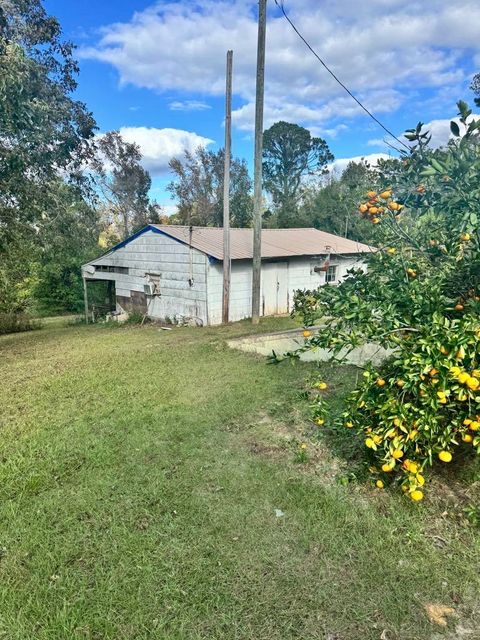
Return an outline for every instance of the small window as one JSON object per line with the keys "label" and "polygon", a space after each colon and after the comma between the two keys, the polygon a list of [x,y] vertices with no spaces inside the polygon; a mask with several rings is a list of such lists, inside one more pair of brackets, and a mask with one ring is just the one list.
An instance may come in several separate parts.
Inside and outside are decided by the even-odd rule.
{"label": "small window", "polygon": [[128,274],[129,272],[129,268],[109,265],[96,265],[95,267],[96,271],[103,272],[107,272],[124,274]]}
{"label": "small window", "polygon": [[327,270],[326,272],[325,281],[327,283],[331,283],[336,281],[337,279],[337,266],[335,265],[330,265]]}

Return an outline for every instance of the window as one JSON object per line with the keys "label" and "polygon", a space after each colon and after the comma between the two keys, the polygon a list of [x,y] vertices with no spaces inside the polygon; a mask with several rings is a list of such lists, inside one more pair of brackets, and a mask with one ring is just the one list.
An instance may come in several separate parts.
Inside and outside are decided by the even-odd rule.
{"label": "window", "polygon": [[336,281],[337,279],[337,267],[336,265],[332,265],[330,266],[329,266],[326,272],[325,278],[325,282],[327,283],[331,283]]}
{"label": "window", "polygon": [[129,272],[129,268],[125,267],[114,266],[108,265],[95,265],[95,267],[96,271],[103,272],[107,272],[124,274],[128,274]]}

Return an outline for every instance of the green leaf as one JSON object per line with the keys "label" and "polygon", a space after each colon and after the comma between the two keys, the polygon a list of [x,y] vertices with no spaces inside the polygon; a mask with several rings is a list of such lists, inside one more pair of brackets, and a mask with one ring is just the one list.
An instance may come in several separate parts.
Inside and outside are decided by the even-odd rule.
{"label": "green leaf", "polygon": [[460,129],[458,125],[455,121],[451,121],[450,124],[450,129],[453,135],[457,137],[461,136],[460,135]]}

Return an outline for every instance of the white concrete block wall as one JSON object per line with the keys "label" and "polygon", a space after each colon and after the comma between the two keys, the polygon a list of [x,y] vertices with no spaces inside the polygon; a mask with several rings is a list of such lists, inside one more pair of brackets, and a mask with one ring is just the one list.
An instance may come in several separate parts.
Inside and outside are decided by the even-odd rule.
{"label": "white concrete block wall", "polygon": [[[252,270],[251,261],[243,260],[232,261],[231,276],[231,288],[229,310],[229,315],[230,321],[238,321],[251,316],[251,304]],[[212,261],[208,264],[207,271],[208,312],[209,324],[213,325],[222,323],[223,287],[223,267],[222,262],[216,261]]]}
{"label": "white concrete block wall", "polygon": [[[115,281],[117,296],[130,297],[132,291],[143,292],[147,282],[146,273],[159,274],[161,295],[148,299],[148,310],[151,317],[163,319],[167,317],[171,319],[181,316],[198,319],[211,325],[221,324],[222,316],[223,282],[222,263],[216,260],[209,260],[208,256],[163,234],[147,231],[118,250],[91,262],[90,264],[127,267],[130,273],[97,272],[93,278]],[[321,264],[324,259],[307,256],[272,261],[289,265],[281,275],[287,279],[288,293],[288,311],[292,310],[295,291],[302,289],[314,289],[325,284],[325,272],[316,273],[312,267]],[[252,260],[234,260],[232,264],[230,306],[230,321],[237,321],[251,316]],[[337,266],[337,283],[343,279],[351,267],[364,267],[361,256],[332,256],[329,264]],[[193,286],[189,286],[190,264],[194,282]]]}
{"label": "white concrete block wall", "polygon": [[[230,321],[237,321],[251,316],[252,261],[232,261],[231,293],[229,313]],[[287,275],[288,281],[288,311],[292,310],[295,291],[302,289],[315,289],[325,284],[325,272],[317,273],[313,271],[313,267],[322,263],[323,258],[316,259],[311,257],[296,257],[287,259],[288,265]],[[223,283],[222,263],[215,261],[207,266],[208,314],[210,324],[221,324],[222,318]],[[337,266],[337,282],[331,284],[337,284],[347,275],[347,271],[353,267],[359,268],[364,264],[359,256],[346,256],[344,257],[332,257],[330,264]],[[277,262],[285,262],[281,258]]]}
{"label": "white concrete block wall", "polygon": [[[116,296],[131,297],[131,291],[143,292],[147,281],[146,273],[160,274],[160,296],[148,297],[148,310],[151,317],[163,319],[167,316],[172,319],[179,316],[199,318],[203,323],[207,324],[206,285],[206,270],[207,258],[204,254],[165,235],[151,231],[147,231],[124,246],[111,253],[89,263],[94,266],[105,265],[129,268],[129,274],[96,271],[94,279],[115,280]],[[193,278],[193,287],[188,282],[191,274]]]}

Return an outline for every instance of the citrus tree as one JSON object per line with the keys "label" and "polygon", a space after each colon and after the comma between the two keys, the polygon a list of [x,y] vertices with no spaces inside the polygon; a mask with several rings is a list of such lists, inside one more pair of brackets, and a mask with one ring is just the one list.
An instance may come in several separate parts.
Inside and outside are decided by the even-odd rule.
{"label": "citrus tree", "polygon": [[[460,126],[451,122],[453,138],[447,147],[433,151],[428,148],[429,136],[420,125],[406,133],[413,147],[399,159],[384,162],[379,167],[377,181],[360,205],[358,214],[371,222],[376,231],[376,246],[366,258],[367,270],[352,270],[340,286],[325,286],[313,291],[296,292],[294,312],[303,317],[307,341],[302,349],[327,348],[337,357],[370,341],[394,352],[381,366],[366,365],[356,389],[349,398],[341,428],[356,430],[362,434],[378,487],[395,480],[414,502],[423,499],[426,471],[435,463],[448,463],[468,449],[480,453],[480,172],[479,122],[473,121],[467,104],[459,102]],[[328,425],[328,405],[318,393],[313,416],[319,425]],[[315,317],[325,318],[325,326],[316,334],[310,329]],[[317,386],[321,389],[327,385],[322,381]]]}

